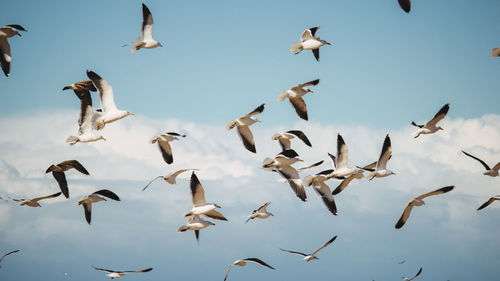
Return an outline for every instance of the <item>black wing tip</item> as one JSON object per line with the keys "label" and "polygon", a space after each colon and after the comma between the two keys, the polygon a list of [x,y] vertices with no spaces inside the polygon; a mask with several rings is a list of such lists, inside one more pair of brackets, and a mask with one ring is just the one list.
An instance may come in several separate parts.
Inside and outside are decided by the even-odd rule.
{"label": "black wing tip", "polygon": [[444,187],[440,189],[438,189],[444,193],[448,192],[454,189],[455,186],[447,186],[445,187]]}
{"label": "black wing tip", "polygon": [[299,156],[296,151],[292,149],[287,149],[289,150],[285,150],[279,153],[279,155],[282,155],[288,158],[292,158],[299,157]]}
{"label": "black wing tip", "polygon": [[102,79],[99,75],[94,72],[90,70],[87,70],[86,73],[89,79],[94,80]]}
{"label": "black wing tip", "polygon": [[140,271],[144,272],[148,272],[154,269],[152,268],[148,268]]}
{"label": "black wing tip", "polygon": [[12,27],[19,30],[27,32],[28,31],[21,26],[22,25],[14,24],[9,24],[11,25],[6,25]]}
{"label": "black wing tip", "polygon": [[401,220],[400,220],[396,223],[395,228],[398,229],[402,228],[402,226],[406,223]]}
{"label": "black wing tip", "polygon": [[318,84],[320,81],[320,79],[316,79],[312,81],[311,82],[313,86],[314,84],[314,86]]}

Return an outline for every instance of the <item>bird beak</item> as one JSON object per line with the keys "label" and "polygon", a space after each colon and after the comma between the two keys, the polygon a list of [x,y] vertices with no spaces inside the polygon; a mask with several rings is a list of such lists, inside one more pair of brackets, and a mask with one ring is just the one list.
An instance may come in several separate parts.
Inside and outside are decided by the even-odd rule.
{"label": "bird beak", "polygon": [[107,141],[107,139],[105,138],[102,139],[105,141]]}
{"label": "bird beak", "polygon": [[262,121],[257,119],[257,122],[261,123]]}
{"label": "bird beak", "polygon": [[305,161],[301,159],[297,159],[299,160],[298,161],[303,162]]}
{"label": "bird beak", "polygon": [[441,127],[440,126],[440,130],[444,130],[443,131],[445,130]]}
{"label": "bird beak", "polygon": [[314,91],[310,89],[309,88],[309,92],[314,93]]}
{"label": "bird beak", "polygon": [[136,115],[133,113],[129,112],[129,115]]}

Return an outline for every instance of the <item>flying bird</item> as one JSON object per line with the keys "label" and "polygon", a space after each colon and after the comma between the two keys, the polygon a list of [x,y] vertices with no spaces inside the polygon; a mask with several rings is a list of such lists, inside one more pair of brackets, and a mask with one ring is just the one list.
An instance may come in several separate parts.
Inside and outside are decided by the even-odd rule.
{"label": "flying bird", "polygon": [[257,258],[248,258],[244,259],[239,259],[232,263],[228,268],[225,276],[224,281],[226,281],[229,273],[233,265],[236,265],[242,267],[246,265],[248,263],[246,262],[251,262],[256,263],[260,265],[274,270],[276,268],[274,268],[263,261]]}
{"label": "flying bird", "polygon": [[330,189],[324,182],[329,179],[328,175],[332,172],[328,170],[319,173],[313,176],[314,175],[307,176],[304,180],[304,186],[312,186],[316,192],[322,199],[325,205],[328,209],[333,215],[337,215],[337,207]]}
{"label": "flying bird", "polygon": [[305,202],[307,197],[303,184],[296,169],[291,166],[292,164],[302,160],[295,151],[290,149],[283,151],[277,155],[273,158],[265,158],[262,167],[265,169],[274,171],[280,174],[289,184],[292,189],[295,193],[301,200]]}
{"label": "flying bird", "polygon": [[296,137],[302,140],[307,146],[312,147],[311,143],[307,137],[302,131],[298,130],[291,130],[284,133],[277,133],[272,136],[272,140],[278,140],[282,150],[287,150],[291,148],[290,145],[291,139],[296,138]]}
{"label": "flying bird", "polygon": [[424,125],[419,125],[412,121],[411,125],[418,127],[419,129],[415,134],[414,138],[418,137],[422,134],[432,134],[440,130],[444,130],[441,126],[436,126],[438,122],[444,118],[448,112],[449,110],[449,104],[450,103],[446,104],[438,111],[433,118]]}
{"label": "flying bird", "polygon": [[348,168],[347,162],[348,160],[348,149],[342,136],[338,133],[337,142],[337,154],[334,158],[330,153],[329,155],[333,163],[335,170],[328,177],[343,178],[348,177],[354,174],[362,173],[362,170],[358,169]]}
{"label": "flying bird", "polygon": [[[362,179],[364,176],[362,172],[364,170],[371,171],[375,171],[376,164],[377,162],[376,161],[372,163],[363,167],[355,166],[359,169],[358,172],[351,175],[342,180],[342,182],[332,191],[332,195],[336,195],[340,193],[342,191],[350,184],[352,180],[357,179]],[[328,154],[332,157],[334,155]]]}
{"label": "flying bird", "polygon": [[158,179],[161,178],[171,185],[176,184],[176,177],[180,174],[186,171],[193,170],[199,170],[197,169],[180,169],[182,170],[178,170],[175,172],[170,173],[165,176],[159,176],[154,179],[147,184],[142,190],[143,191],[153,182]]}
{"label": "flying bird", "polygon": [[491,52],[491,56],[494,57],[500,57],[500,48],[493,48]]}
{"label": "flying bird", "polygon": [[491,168],[482,160],[462,150],[463,153],[468,156],[480,162],[486,170],[487,171],[483,172],[483,175],[487,175],[493,177],[499,176],[500,164],[500,162],[499,162],[492,168]]}
{"label": "flying bird", "polygon": [[417,278],[421,273],[423,268],[421,267],[417,274],[411,278],[403,277],[401,278],[406,281],[411,281]]}
{"label": "flying bird", "polygon": [[196,215],[203,215],[213,219],[222,220],[227,221],[227,219],[220,213],[215,210],[217,208],[222,208],[218,205],[213,203],[206,204],[205,195],[204,190],[199,180],[194,171],[193,171],[191,176],[190,187],[191,191],[191,195],[193,206],[192,210],[184,214],[185,218]]}
{"label": "flying bird", "polygon": [[106,276],[110,277],[110,279],[120,278],[129,273],[142,273],[151,271],[154,268],[149,268],[141,270],[135,271],[117,271],[100,268],[98,268],[92,265],[92,266],[95,270],[107,272]]}
{"label": "flying bird", "polygon": [[173,157],[171,147],[169,143],[171,141],[180,139],[177,137],[186,137],[186,135],[181,135],[177,133],[173,132],[167,132],[167,133],[156,136],[151,139],[151,144],[157,143],[160,150],[163,158],[166,163],[169,164],[173,163]]}
{"label": "flying bird", "polygon": [[150,49],[158,47],[158,46],[163,47],[162,44],[153,39],[152,32],[154,22],[150,11],[147,6],[143,3],[142,5],[143,19],[141,30],[142,35],[136,39],[132,46],[131,52],[133,53],[138,50],[142,48]]}
{"label": "flying bird", "polygon": [[6,77],[9,77],[10,71],[11,57],[10,46],[7,39],[16,35],[23,36],[18,31],[28,31],[19,25],[14,24],[10,25],[7,25],[0,28],[0,64],[3,71]]}
{"label": "flying bird", "polygon": [[105,189],[103,189],[95,192],[79,200],[76,205],[82,205],[82,206],[84,210],[86,220],[90,226],[91,220],[91,216],[92,204],[95,203],[102,201],[107,201],[104,197],[117,201],[120,201],[120,198],[113,192],[109,190]]}
{"label": "flying bird", "polygon": [[298,54],[303,50],[312,50],[313,54],[318,62],[320,57],[319,52],[319,48],[325,45],[332,45],[328,42],[319,38],[321,37],[316,37],[315,34],[320,27],[318,25],[317,27],[309,28],[303,32],[300,38],[301,43],[293,43],[290,49],[294,54]]}
{"label": "flying bird", "polygon": [[316,254],[321,250],[331,244],[337,237],[337,235],[336,235],[322,246],[310,254],[306,254],[299,252],[282,249],[280,247],[280,250],[294,254],[300,255],[304,257],[303,260],[307,261],[308,262],[312,260],[320,260],[314,255]]}
{"label": "flying bird", "polygon": [[274,216],[272,213],[268,212],[266,208],[272,203],[270,202],[268,202],[266,203],[258,208],[259,209],[254,210],[250,216],[248,218],[245,223],[246,223],[251,220],[256,218],[263,219],[267,218],[270,216]]}
{"label": "flying bird", "polygon": [[69,198],[69,192],[65,174],[64,172],[68,170],[73,168],[83,174],[89,175],[89,172],[76,160],[66,160],[56,165],[52,165],[46,169],[46,173],[52,172],[53,177],[56,179],[62,192],[66,198]]}
{"label": "flying bird", "polygon": [[59,193],[52,194],[47,196],[39,197],[31,199],[17,199],[11,198],[12,200],[17,202],[21,202],[21,206],[25,205],[31,207],[41,207],[41,206],[38,202],[38,201],[46,199],[54,198],[59,196],[60,194],[61,196],[61,192],[57,192]]}
{"label": "flying bird", "polygon": [[71,145],[73,145],[79,142],[91,142],[101,140],[107,141],[102,135],[96,134],[93,129],[93,118],[94,114],[92,106],[92,101],[91,96],[89,90],[77,90],[73,92],[80,100],[81,106],[80,110],[80,114],[78,122],[79,128],[79,136],[69,136],[65,141]]}
{"label": "flying bird", "polygon": [[411,5],[411,0],[398,0],[398,2],[400,6],[406,13],[410,13]]}
{"label": "flying bird", "polygon": [[235,120],[230,121],[226,126],[226,130],[230,130],[236,126],[237,128],[238,134],[247,150],[252,151],[250,152],[256,153],[255,143],[253,137],[253,135],[249,128],[249,126],[257,122],[261,122],[261,121],[251,116],[262,113],[264,110],[265,104],[262,104],[251,112]]}
{"label": "flying bird", "polygon": [[[305,102],[302,97],[306,94],[314,91],[305,87],[310,86],[316,86],[321,80],[318,79],[301,84],[295,86],[281,93],[278,97],[277,101],[282,101],[287,98],[288,98],[291,104],[294,108],[299,117],[305,120],[308,120],[307,108]],[[306,144],[305,140],[303,140]]]}
{"label": "flying bird", "polygon": [[95,87],[98,90],[101,109],[96,111],[93,117],[93,123],[98,131],[104,128],[105,124],[114,122],[123,118],[130,115],[134,115],[135,114],[125,110],[119,110],[116,106],[114,100],[114,95],[113,90],[110,84],[100,76],[93,71],[87,70],[87,74],[88,78],[92,81]]}
{"label": "flying bird", "polygon": [[376,164],[375,169],[376,170],[370,171],[371,167],[363,169],[371,172],[367,175],[367,179],[371,180],[376,177],[384,177],[392,175],[395,175],[396,173],[392,171],[387,169],[386,167],[388,160],[392,157],[392,153],[391,142],[389,135],[387,134],[385,138],[380,156]]}
{"label": "flying bird", "polygon": [[188,221],[187,225],[183,226],[181,226],[178,230],[179,234],[181,232],[186,232],[184,231],[190,230],[194,231],[196,240],[199,242],[199,232],[200,230],[212,225],[216,225],[215,224],[209,221],[204,221],[206,220],[201,219],[199,215],[193,215],[188,217],[187,216]]}
{"label": "flying bird", "polygon": [[[5,257],[14,253],[16,253],[20,251],[21,250],[15,250],[10,252],[9,252],[4,255],[0,258],[0,263],[2,262]],[[1,264],[0,267],[1,269]]]}
{"label": "flying bird", "polygon": [[423,194],[415,198],[412,198],[407,204],[400,218],[396,224],[394,228],[399,229],[405,224],[409,217],[413,207],[416,206],[421,206],[426,204],[423,200],[423,199],[430,196],[443,194],[448,192],[454,189],[454,186],[448,186],[441,188],[434,191]]}
{"label": "flying bird", "polygon": [[500,195],[498,195],[494,197],[490,197],[490,199],[486,202],[481,205],[477,210],[477,211],[481,210],[485,208],[494,202],[494,201],[499,200],[500,200]]}

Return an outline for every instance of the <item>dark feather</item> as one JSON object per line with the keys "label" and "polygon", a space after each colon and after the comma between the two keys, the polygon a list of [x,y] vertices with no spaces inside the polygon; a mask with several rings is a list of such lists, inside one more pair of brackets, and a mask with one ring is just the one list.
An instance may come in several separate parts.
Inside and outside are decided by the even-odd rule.
{"label": "dark feather", "polygon": [[[307,137],[302,131],[298,130],[291,130],[286,132],[292,134],[296,136],[300,139],[307,145],[310,147],[312,147],[312,145]],[[317,81],[319,81],[318,79]]]}
{"label": "dark feather", "polygon": [[409,13],[411,9],[411,0],[398,0],[398,2],[401,8],[407,13]]}
{"label": "dark feather", "polygon": [[14,28],[15,28],[15,29],[27,32],[27,30],[26,30],[21,26],[16,24],[12,24],[10,25],[6,25]]}
{"label": "dark feather", "polygon": [[120,201],[120,198],[113,192],[109,190],[105,189],[94,192],[93,194],[96,194],[101,195],[116,201]]}
{"label": "dark feather", "polygon": [[55,178],[58,183],[62,193],[63,193],[66,198],[69,198],[69,192],[68,188],[67,183],[64,172],[52,172],[53,177]]}
{"label": "dark feather", "polygon": [[319,48],[317,49],[313,49],[312,51],[314,55],[314,56],[319,63],[320,57]]}
{"label": "dark feather", "polygon": [[292,158],[299,157],[299,155],[292,149],[288,149],[290,150],[285,150],[279,153],[278,155],[282,155],[288,158]]}
{"label": "dark feather", "polygon": [[319,28],[319,26],[317,27],[309,28],[310,31],[313,37],[314,37],[316,32]]}

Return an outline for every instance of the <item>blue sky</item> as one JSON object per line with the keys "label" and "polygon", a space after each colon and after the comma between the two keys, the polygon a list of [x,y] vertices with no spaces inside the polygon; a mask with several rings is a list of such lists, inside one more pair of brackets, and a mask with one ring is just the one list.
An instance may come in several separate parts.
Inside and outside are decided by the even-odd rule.
{"label": "blue sky", "polygon": [[[222,279],[228,264],[239,258],[258,257],[278,269],[273,271],[252,265],[233,269],[228,280],[321,280],[399,280],[425,267],[420,280],[484,280],[494,278],[500,265],[498,237],[500,227],[493,225],[500,208],[494,205],[478,213],[475,209],[498,191],[498,179],[481,176],[482,166],[459,152],[463,148],[493,165],[500,160],[500,120],[498,94],[499,59],[490,57],[491,48],[500,46],[499,1],[414,1],[410,15],[401,10],[396,1],[207,1],[146,1],[155,19],[153,35],[165,47],[131,53],[129,49],[119,47],[140,35],[141,1],[15,1],[5,0],[0,11],[1,24],[20,24],[28,30],[22,37],[11,38],[12,62],[10,78],[0,77],[0,196],[34,197],[58,191],[57,183],[43,171],[51,164],[77,158],[92,173],[88,178],[71,172],[68,176],[71,198],[41,202],[45,207],[34,209],[0,201],[0,255],[16,248],[23,251],[2,261],[0,280],[106,280],[102,273],[93,270],[89,265],[120,270],[155,267],[151,273],[123,277],[129,280],[164,280]],[[291,144],[308,164],[326,158],[326,152],[335,153],[336,135],[342,133],[350,150],[349,164],[363,165],[377,159],[385,134],[392,135],[394,156],[389,165],[398,175],[382,179],[356,182],[336,198],[340,216],[333,217],[310,188],[307,203],[300,202],[275,174],[259,169],[263,159],[279,152],[278,146],[269,139],[274,132],[292,129],[304,130],[313,144],[312,150],[300,143]],[[94,70],[113,86],[117,106],[137,114],[110,125],[101,132],[110,141],[69,146],[63,140],[76,132],[79,104],[73,93],[60,91],[64,85],[86,79],[85,70]],[[191,208],[188,174],[182,176],[174,187],[158,181],[145,192],[139,191],[150,179],[175,169],[196,167],[209,201],[218,202],[229,221],[201,231],[200,245],[196,244],[193,233],[177,233],[177,228],[185,223],[182,214]],[[234,132],[225,131],[225,123],[248,112],[263,103],[267,104],[260,123],[252,126],[258,154],[246,152]],[[305,97],[311,121],[301,121],[287,102],[276,102],[278,94],[294,85],[319,78],[321,82]],[[321,61],[316,63],[310,51],[295,56],[288,50],[306,28],[320,25],[317,35],[333,44],[321,48]],[[401,231],[393,228],[409,198],[447,185],[457,185],[455,190],[441,197],[429,198],[426,206],[414,209],[411,218]],[[92,226],[86,224],[81,207],[74,206],[77,199],[98,189],[109,188],[123,198],[122,202],[105,202],[94,205]],[[410,121],[428,121],[448,101],[452,106],[440,133],[413,140]],[[173,143],[174,165],[164,164],[156,146],[148,143],[155,134],[172,130],[189,134],[186,139]],[[307,263],[280,251],[278,247],[306,252],[314,250],[336,234],[338,239],[319,254],[320,261]],[[269,209],[276,216],[243,224],[252,210],[268,201],[273,201]],[[93,95],[94,107],[98,107],[97,95]],[[329,168],[327,163],[313,173]]]}

